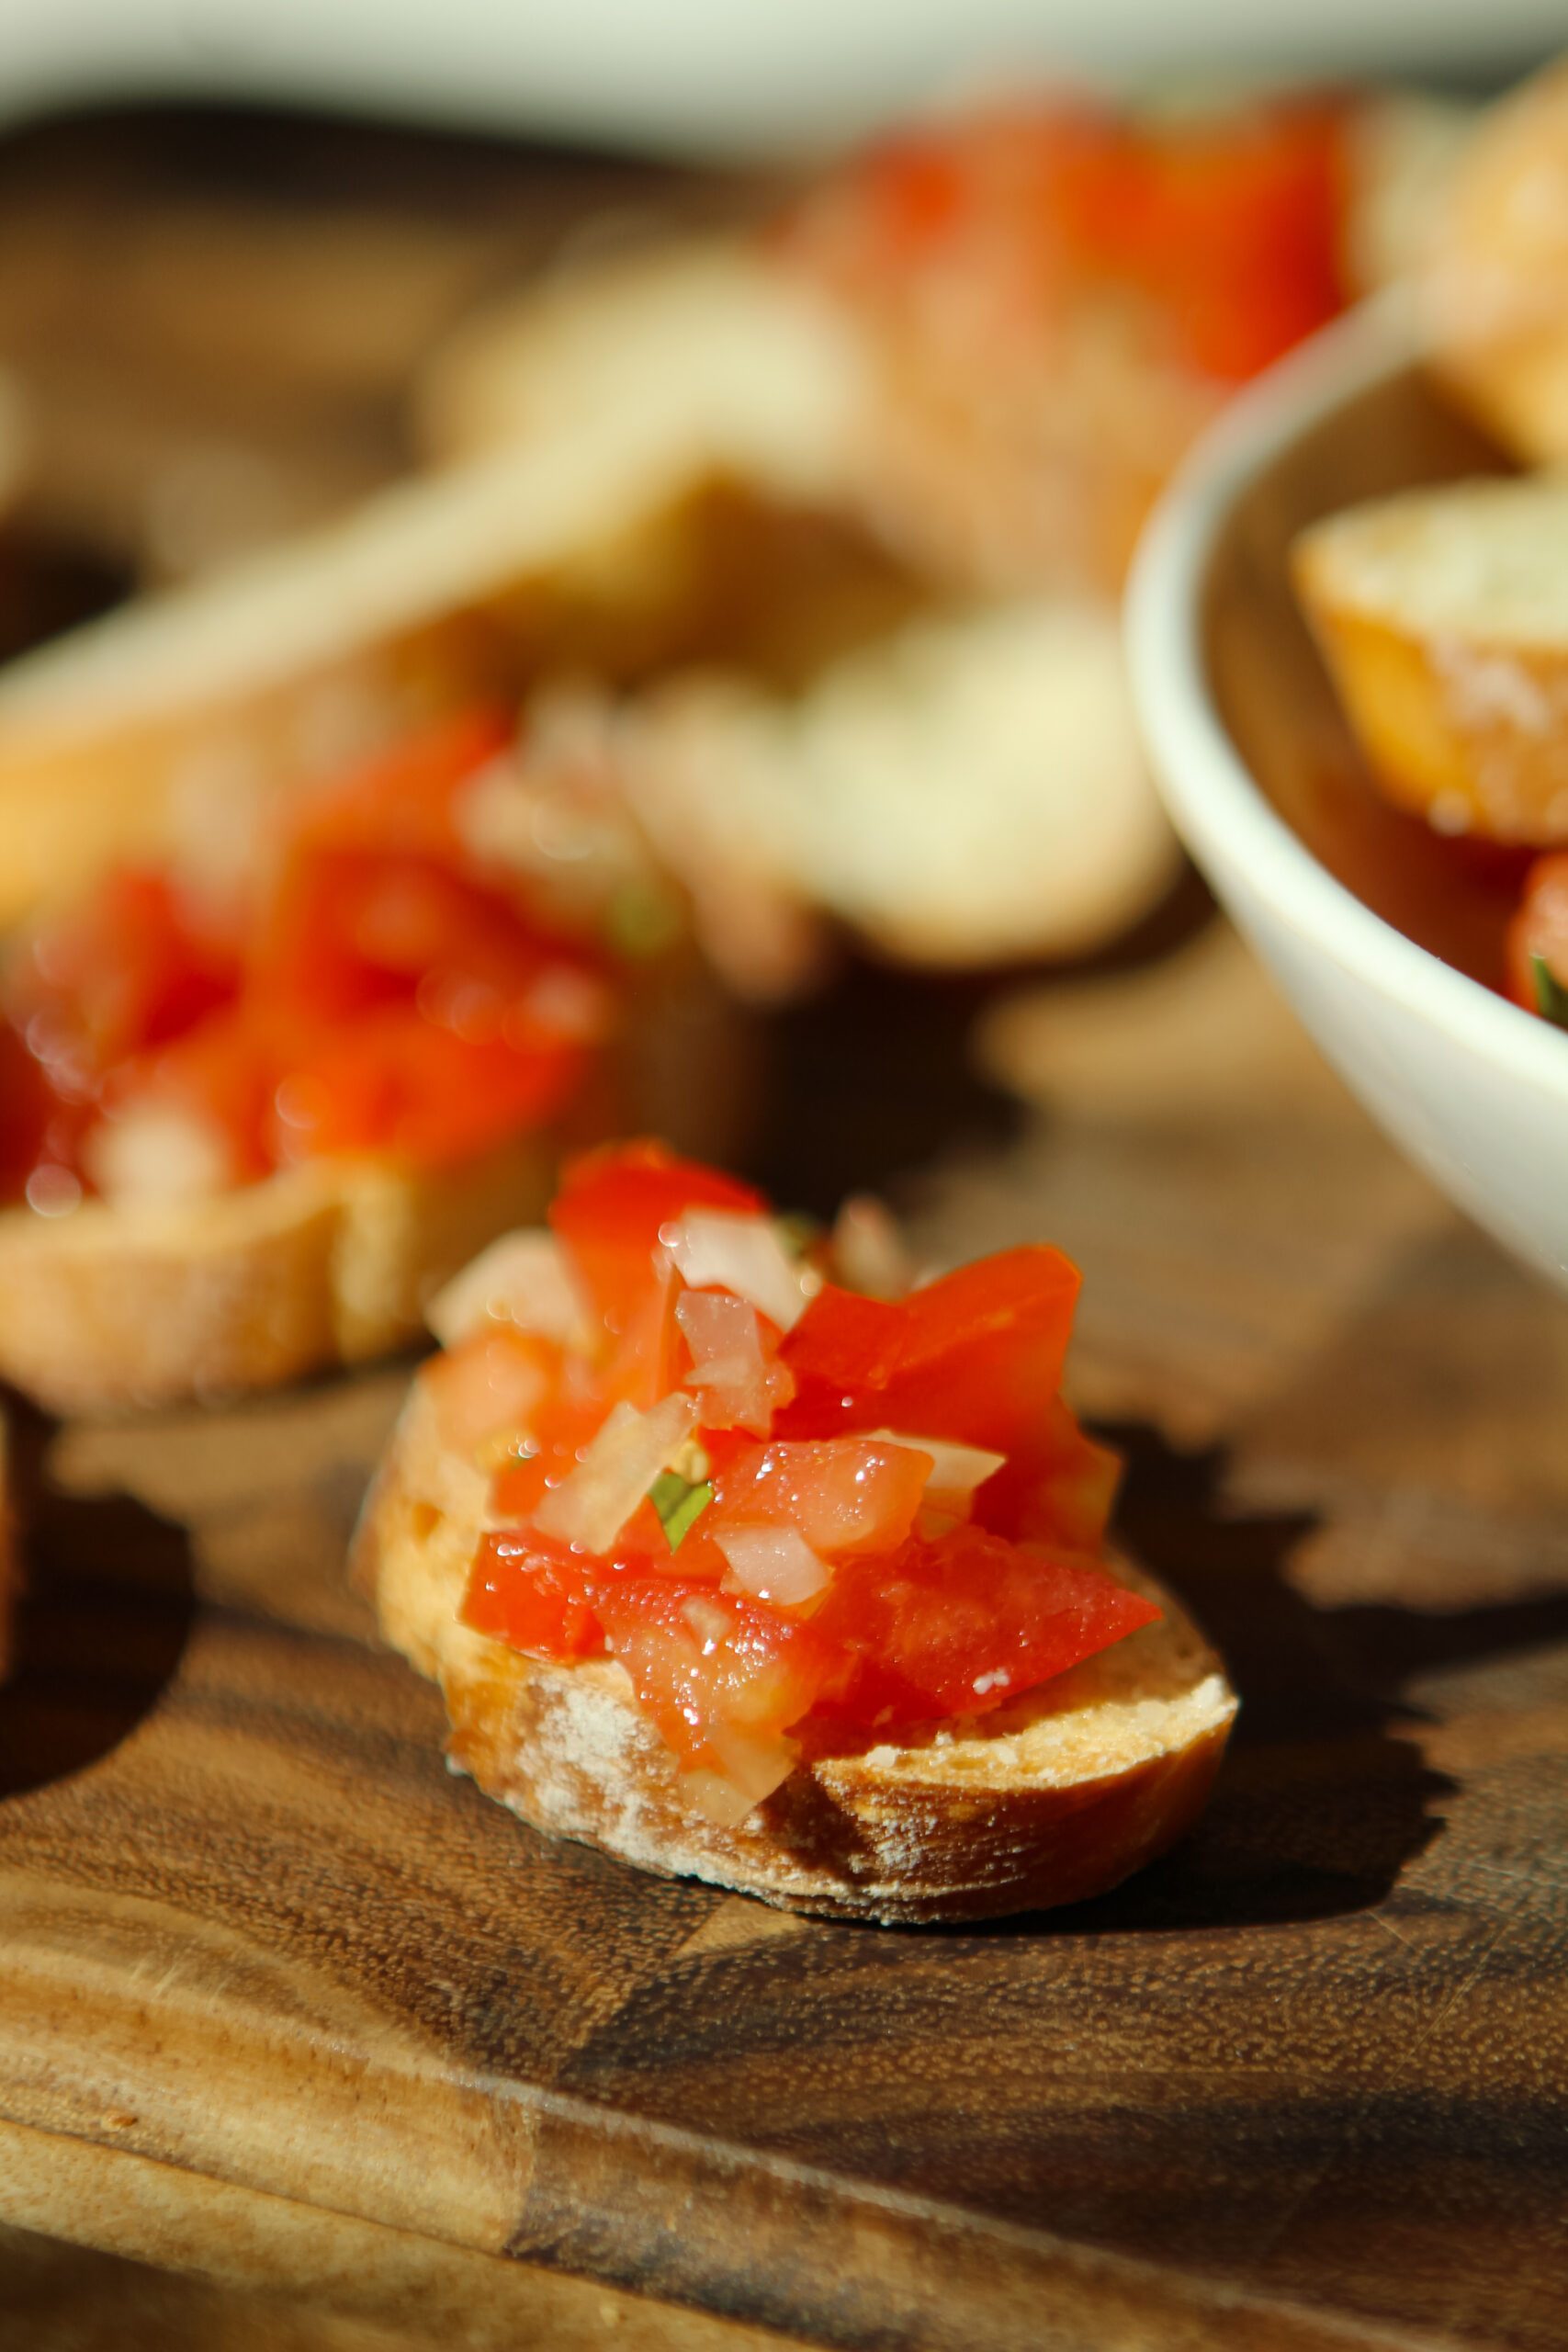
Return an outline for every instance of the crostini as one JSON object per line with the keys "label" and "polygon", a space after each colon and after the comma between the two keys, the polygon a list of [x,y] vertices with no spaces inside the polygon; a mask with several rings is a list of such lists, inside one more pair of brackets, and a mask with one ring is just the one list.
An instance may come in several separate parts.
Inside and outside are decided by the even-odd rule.
{"label": "crostini", "polygon": [[1540,477],[1465,481],[1406,492],[1345,511],[1309,528],[1296,543],[1292,562],[1299,594],[1377,781],[1392,800],[1424,816],[1441,832],[1544,846],[1568,840],[1568,487]]}
{"label": "crostini", "polygon": [[[489,841],[498,806],[516,829],[513,726],[503,713],[479,708],[324,785],[244,808],[226,791],[164,865],[114,868],[27,931],[0,967],[0,1376],[54,1409],[100,1408],[257,1388],[382,1351],[417,1333],[423,1299],[486,1239],[544,1204],[561,1141],[602,1135],[637,1097],[640,1047],[690,987],[676,912],[618,813],[526,802],[546,847],[523,887],[518,856],[498,861]],[[696,1051],[674,1102],[699,1101],[704,1055]]]}
{"label": "crostini", "polygon": [[666,1874],[692,1875],[803,1911],[889,1921],[971,1918],[1073,1901],[1103,1891],[1168,1848],[1199,1815],[1237,1706],[1220,1663],[1171,1597],[1103,1548],[1117,1464],[1077,1428],[1059,1388],[1078,1276],[1057,1251],[1021,1248],[915,1286],[892,1228],[863,1203],[815,1238],[773,1216],[756,1192],[650,1144],[596,1151],[570,1167],[545,1230],[499,1241],[432,1305],[445,1348],[421,1373],[363,1515],[353,1560],[387,1639],[443,1688],[453,1762],[529,1823]]}

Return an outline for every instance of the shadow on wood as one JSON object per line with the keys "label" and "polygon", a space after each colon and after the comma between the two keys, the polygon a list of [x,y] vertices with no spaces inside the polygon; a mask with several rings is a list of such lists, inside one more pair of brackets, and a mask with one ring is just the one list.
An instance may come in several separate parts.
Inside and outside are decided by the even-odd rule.
{"label": "shadow on wood", "polygon": [[1412,1734],[1426,1718],[1404,1694],[1415,1677],[1448,1663],[1484,1659],[1568,1636],[1568,1593],[1441,1613],[1385,1604],[1316,1608],[1290,1581],[1288,1561],[1315,1525],[1310,1513],[1239,1514],[1224,1503],[1224,1449],[1180,1453],[1144,1424],[1101,1428],[1129,1464],[1117,1523],[1130,1548],[1188,1601],[1221,1650],[1242,1697],[1241,1716],[1212,1807],[1193,1838],[1169,1858],[1110,1896],[1046,1923],[999,1923],[994,1933],[1090,1933],[1278,1923],[1337,1916],[1376,1906],[1437,1836],[1455,1781],[1427,1765]]}
{"label": "shadow on wood", "polygon": [[152,1708],[178,1668],[194,1618],[195,1598],[187,1534],[124,1495],[100,1498],[68,1498],[49,1490],[40,1475],[49,1428],[38,1415],[16,1411],[14,1431],[25,1581],[17,1613],[15,1662],[11,1678],[0,1690],[0,1802],[22,1795],[84,1770],[114,1750]]}

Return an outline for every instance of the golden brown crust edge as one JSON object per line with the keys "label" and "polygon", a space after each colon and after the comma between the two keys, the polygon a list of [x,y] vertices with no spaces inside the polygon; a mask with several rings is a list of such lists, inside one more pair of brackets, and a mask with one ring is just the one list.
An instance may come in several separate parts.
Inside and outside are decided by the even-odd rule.
{"label": "golden brown crust edge", "polygon": [[441,1456],[417,1393],[368,1498],[355,1545],[353,1572],[374,1601],[384,1637],[442,1686],[451,1724],[451,1760],[536,1829],[586,1842],[662,1875],[696,1877],[800,1912],[897,1924],[972,1919],[1060,1905],[1105,1892],[1173,1845],[1197,1820],[1222,1758],[1236,1705],[1217,1659],[1168,1595],[1158,1593],[1166,1618],[965,1735],[941,1731],[920,1742],[822,1758],[802,1768],[737,1828],[717,1827],[684,1798],[671,1758],[636,1704],[621,1669],[609,1660],[562,1667],[527,1658],[465,1629],[456,1616],[483,1500],[474,1474]]}
{"label": "golden brown crust edge", "polygon": [[539,1215],[553,1175],[556,1139],[535,1136],[454,1168],[424,1172],[378,1160],[301,1169],[186,1209],[133,1212],[90,1202],[66,1218],[48,1221],[23,1208],[0,1212],[0,1377],[56,1413],[96,1412],[254,1391],[388,1351],[420,1336],[424,1299],[500,1230]]}

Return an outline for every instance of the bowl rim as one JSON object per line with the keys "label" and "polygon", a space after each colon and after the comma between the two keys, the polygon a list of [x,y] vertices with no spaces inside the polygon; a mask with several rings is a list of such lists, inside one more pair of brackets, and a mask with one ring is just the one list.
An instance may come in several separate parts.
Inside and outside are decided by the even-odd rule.
{"label": "bowl rim", "polygon": [[1239,498],[1280,453],[1339,408],[1410,367],[1418,346],[1406,303],[1384,296],[1359,307],[1279,364],[1231,404],[1183,463],[1151,516],[1135,552],[1124,607],[1124,639],[1139,726],[1159,788],[1178,829],[1205,865],[1237,867],[1282,923],[1326,949],[1348,970],[1493,1064],[1568,1103],[1568,1046],[1540,1021],[1402,933],[1328,872],[1275,809],[1236,750],[1215,704],[1204,653],[1202,597],[1215,545]]}

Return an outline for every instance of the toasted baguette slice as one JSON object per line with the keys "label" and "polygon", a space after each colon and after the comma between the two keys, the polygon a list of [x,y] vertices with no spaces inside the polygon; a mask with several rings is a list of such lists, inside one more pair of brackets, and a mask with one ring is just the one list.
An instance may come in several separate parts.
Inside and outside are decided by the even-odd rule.
{"label": "toasted baguette slice", "polygon": [[1446,384],[1511,451],[1529,462],[1568,461],[1568,60],[1564,58],[1484,115],[1438,204],[1420,284],[1430,358]]}
{"label": "toasted baguette slice", "polygon": [[383,1636],[443,1689],[451,1724],[450,1761],[537,1829],[589,1843],[656,1873],[700,1878],[799,1911],[896,1923],[981,1917],[1073,1902],[1105,1891],[1171,1846],[1197,1819],[1216,1772],[1237,1706],[1219,1661],[1175,1601],[1129,1567],[1126,1579],[1160,1600],[1163,1618],[984,1721],[806,1763],[735,1828],[716,1826],[682,1794],[672,1758],[637,1705],[623,1668],[609,1659],[563,1666],[535,1660],[468,1629],[457,1617],[486,1507],[483,1477],[442,1448],[423,1397],[415,1391],[366,1506],[353,1552],[354,1573],[375,1602]]}
{"label": "toasted baguette slice", "polygon": [[423,1337],[426,1303],[446,1281],[498,1234],[539,1219],[556,1182],[560,1155],[630,1126],[660,1125],[688,1148],[723,1155],[734,1148],[746,1125],[754,1057],[750,1028],[692,959],[682,955],[642,967],[625,1032],[558,1123],[455,1164],[425,1168],[381,1156],[316,1162],[203,1199],[164,1202],[88,1200],[55,1217],[24,1207],[0,1209],[0,1378],[58,1413],[108,1411],[266,1389],[319,1371],[372,1359]]}
{"label": "toasted baguette slice", "polygon": [[107,855],[167,847],[189,778],[309,774],[372,748],[461,695],[515,692],[537,666],[584,666],[614,676],[685,643],[712,585],[693,546],[693,512],[708,484],[736,481],[806,503],[823,498],[840,470],[839,412],[853,401],[854,353],[827,310],[784,282],[761,322],[742,299],[715,298],[738,362],[716,372],[686,370],[669,399],[620,371],[621,398],[570,408],[547,438],[508,446],[380,493],[349,516],[181,589],[136,604],[9,667],[0,678],[0,925],[73,884]]}
{"label": "toasted baguette slice", "polygon": [[1474,832],[1506,842],[1550,844],[1568,840],[1568,481],[1544,479],[1477,481],[1410,492],[1359,507],[1313,526],[1296,542],[1293,561],[1298,590],[1375,775],[1389,797],[1449,833]]}
{"label": "toasted baguette slice", "polygon": [[454,1169],[419,1170],[382,1159],[317,1163],[191,1204],[132,1208],[89,1200],[63,1217],[47,1218],[24,1208],[0,1212],[0,1377],[58,1413],[107,1410],[258,1389],[384,1352],[418,1336],[424,1301],[484,1243],[521,1217],[540,1214],[554,1177],[553,1140],[535,1136]]}

